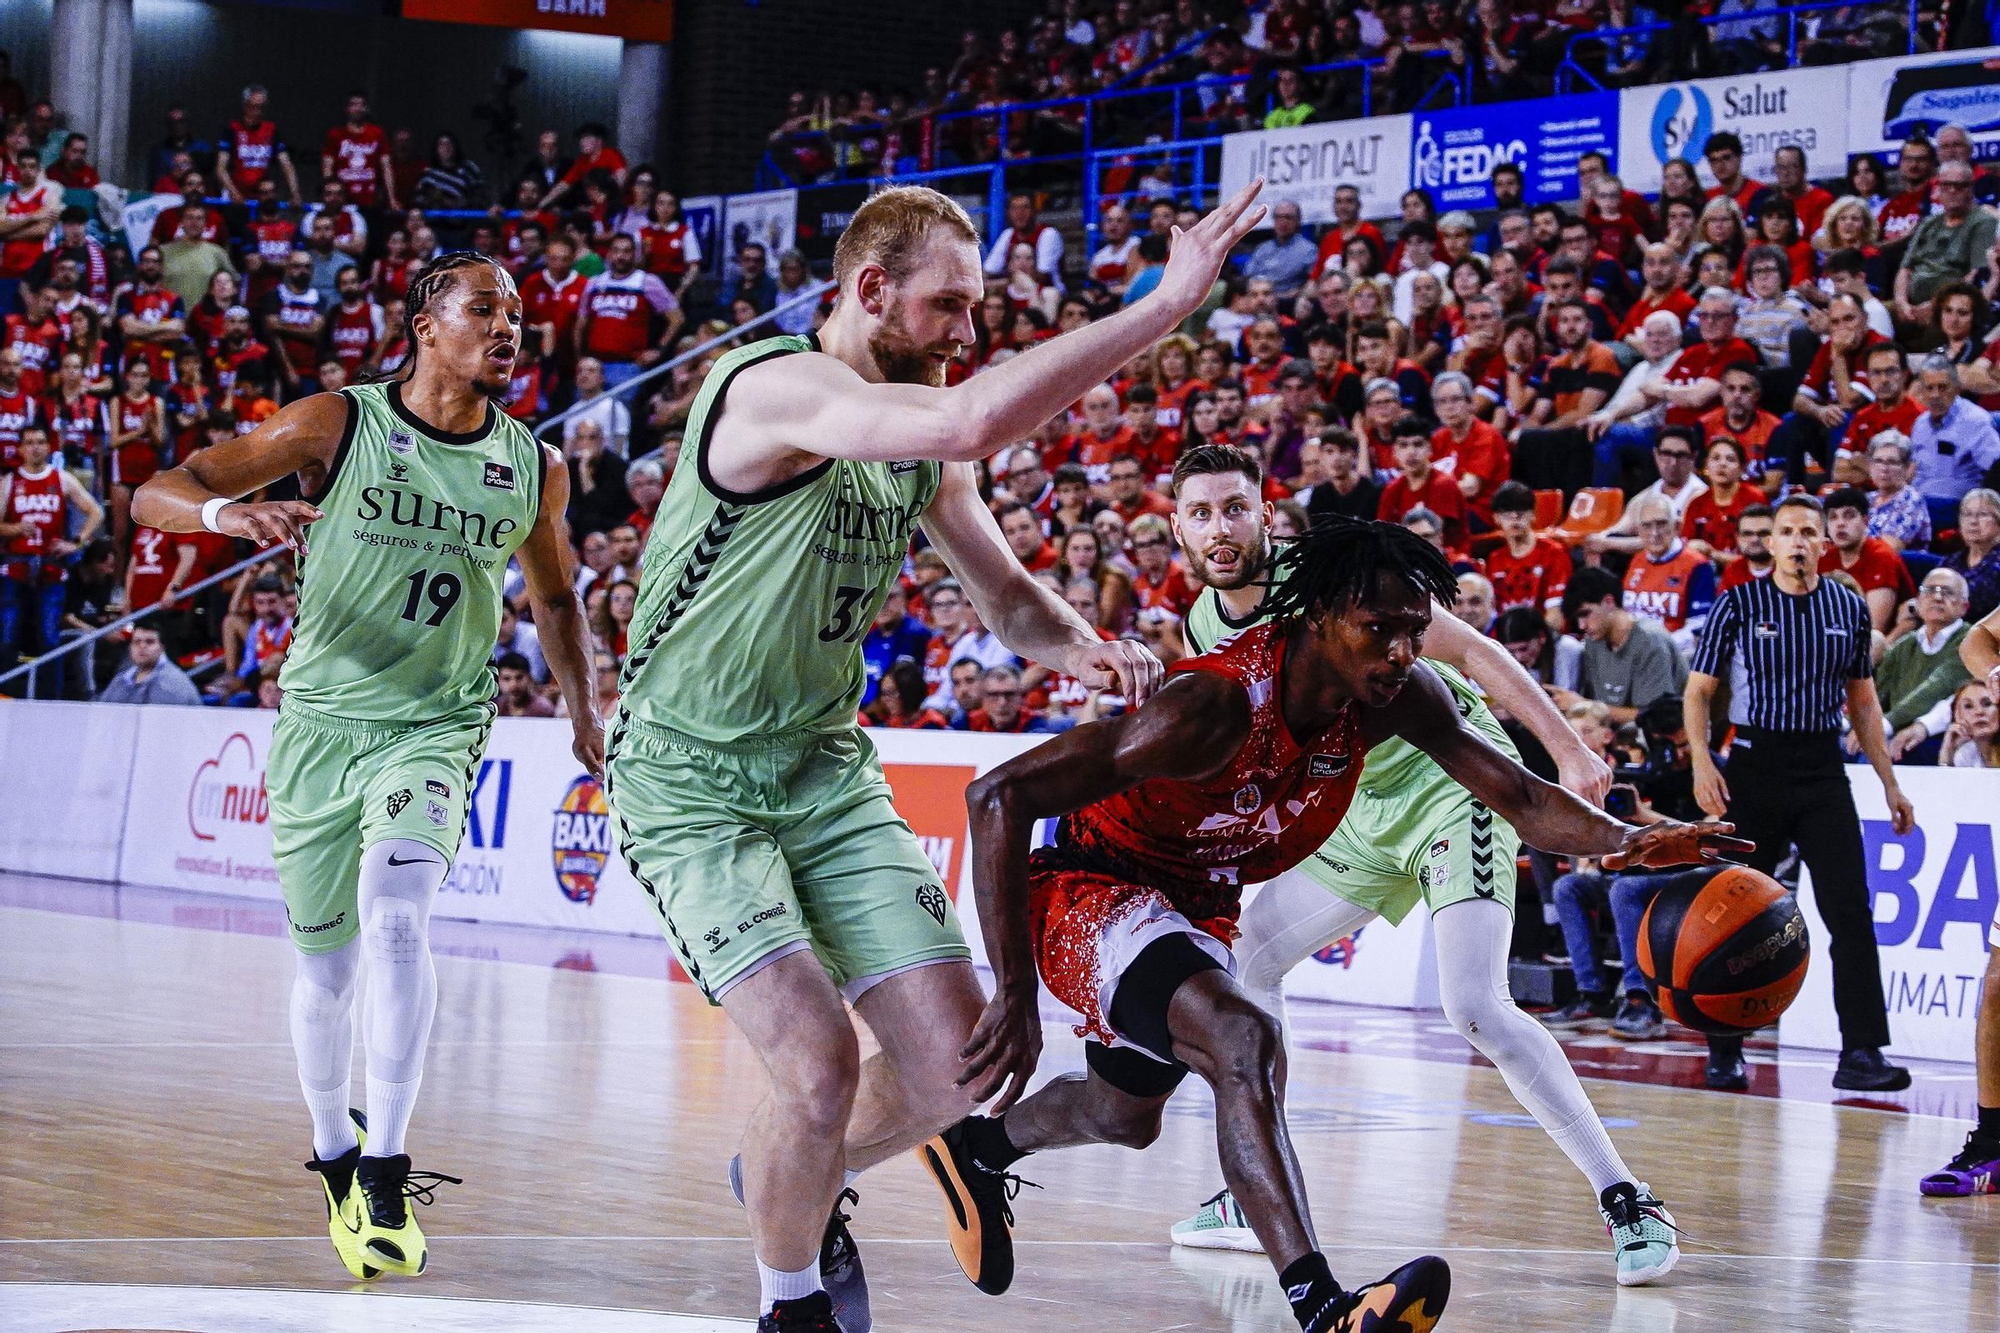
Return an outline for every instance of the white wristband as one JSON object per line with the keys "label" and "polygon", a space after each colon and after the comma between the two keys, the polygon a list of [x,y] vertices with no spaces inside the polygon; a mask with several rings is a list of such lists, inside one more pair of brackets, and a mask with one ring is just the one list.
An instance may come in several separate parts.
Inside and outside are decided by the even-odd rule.
{"label": "white wristband", "polygon": [[225,507],[236,502],[226,497],[214,497],[204,503],[201,512],[201,520],[204,528],[219,535],[222,531],[217,522],[220,511]]}

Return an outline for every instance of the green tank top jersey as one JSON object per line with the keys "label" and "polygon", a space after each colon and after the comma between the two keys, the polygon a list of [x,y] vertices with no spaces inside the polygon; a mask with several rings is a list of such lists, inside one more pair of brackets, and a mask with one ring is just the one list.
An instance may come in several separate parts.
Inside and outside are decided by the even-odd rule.
{"label": "green tank top jersey", "polygon": [[[1357,790],[1373,798],[1388,795],[1420,805],[1428,805],[1430,794],[1463,791],[1430,757],[1406,741],[1394,737],[1372,748],[1367,755]],[[1215,589],[1205,588],[1191,609],[1184,625],[1190,648],[1203,653],[1262,621],[1261,611],[1241,621],[1229,618]],[[1452,666],[1426,659],[1451,691],[1460,715],[1504,752],[1518,760],[1518,752],[1474,686]]]}
{"label": "green tank top jersey", "polygon": [[717,746],[778,734],[838,732],[853,727],[866,680],[861,644],[904,562],[913,530],[938,488],[942,466],[936,461],[867,462],[830,457],[785,482],[750,495],[718,485],[708,468],[711,439],[732,381],[741,371],[771,358],[819,350],[810,335],[769,338],[730,352],[710,369],[690,411],[679,459],[649,537],[612,742],[615,746],[628,720],[668,729]]}
{"label": "green tank top jersey", "polygon": [[436,431],[403,406],[398,382],[344,388],[348,411],[343,438],[315,504],[326,514],[306,531],[309,554],[299,560],[299,610],[280,682],[289,700],[337,717],[392,723],[434,720],[491,703],[496,692],[490,662],[498,632],[503,581],[510,559],[532,530],[540,509],[543,482],[542,449],[522,424],[493,407],[483,427],[459,435]]}

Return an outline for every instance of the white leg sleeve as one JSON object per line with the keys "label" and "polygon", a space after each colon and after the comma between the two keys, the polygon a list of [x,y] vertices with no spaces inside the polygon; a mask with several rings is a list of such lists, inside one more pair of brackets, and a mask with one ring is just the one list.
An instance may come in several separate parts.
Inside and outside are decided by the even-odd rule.
{"label": "white leg sleeve", "polygon": [[368,1156],[395,1156],[405,1151],[403,1142],[420,1082],[426,1045],[436,1007],[436,980],[428,939],[428,923],[435,895],[449,868],[443,855],[427,844],[398,838],[371,845],[362,854],[359,876],[360,937],[370,970],[367,1043],[369,1136]]}
{"label": "white leg sleeve", "polygon": [[1478,1051],[1497,1066],[1515,1096],[1588,1179],[1596,1194],[1615,1183],[1636,1180],[1622,1161],[1558,1044],[1542,1025],[1520,1011],[1509,996],[1507,961],[1513,919],[1506,905],[1494,900],[1474,899],[1445,905],[1433,918],[1442,1002],[1449,1021]]}
{"label": "white leg sleeve", "polygon": [[1375,919],[1373,910],[1356,906],[1294,869],[1263,885],[1244,910],[1240,920],[1241,935],[1235,945],[1239,981],[1254,1000],[1284,1023],[1286,1016],[1282,987],[1286,974],[1315,952]]}
{"label": "white leg sleeve", "polygon": [[322,1160],[332,1160],[356,1145],[356,1136],[349,1116],[353,1034],[352,1012],[361,953],[359,942],[352,940],[335,950],[297,954],[297,967],[290,997],[289,1020],[301,1089],[313,1121],[314,1153]]}

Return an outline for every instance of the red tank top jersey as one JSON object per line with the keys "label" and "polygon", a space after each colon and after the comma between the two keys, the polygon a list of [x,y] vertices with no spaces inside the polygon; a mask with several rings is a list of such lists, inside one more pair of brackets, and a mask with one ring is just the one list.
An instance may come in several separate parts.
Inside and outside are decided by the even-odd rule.
{"label": "red tank top jersey", "polygon": [[544,380],[543,361],[534,361],[511,376],[506,411],[508,415],[521,420],[533,422],[542,414],[541,402]]}
{"label": "red tank top jersey", "polygon": [[1526,607],[1542,613],[1552,603],[1560,603],[1573,569],[1571,557],[1563,545],[1549,537],[1537,537],[1526,554],[1517,557],[1504,542],[1486,557],[1487,575],[1495,589],[1495,610],[1501,612],[1519,607]]}
{"label": "red tank top jersey", "polygon": [[684,276],[690,266],[686,244],[693,238],[693,232],[685,221],[678,220],[665,226],[649,225],[642,228],[641,235],[645,270],[666,279],[671,285]]}
{"label": "red tank top jersey", "polygon": [[167,532],[136,524],[131,537],[129,612],[156,605],[164,596],[170,577],[178,567],[182,542]]}
{"label": "red tank top jersey", "polygon": [[623,281],[605,275],[590,285],[583,297],[592,318],[586,339],[586,353],[606,361],[632,361],[649,346],[653,311],[639,280],[640,275],[636,273]]}
{"label": "red tank top jersey", "polygon": [[1176,429],[1181,427],[1187,399],[1194,393],[1207,387],[1203,381],[1192,378],[1172,387],[1159,386],[1156,419],[1161,428]]}
{"label": "red tank top jersey", "polygon": [[1242,367],[1239,374],[1248,405],[1257,406],[1271,401],[1276,397],[1278,390],[1278,376],[1289,361],[1282,357],[1268,366],[1252,361]]}
{"label": "red tank top jersey", "polygon": [[266,295],[281,284],[285,265],[299,238],[297,222],[290,218],[280,215],[253,220],[248,227],[250,245],[261,262],[258,268],[246,275],[243,303],[254,311]]}
{"label": "red tank top jersey", "polygon": [[243,195],[249,197],[274,165],[276,155],[283,150],[274,122],[265,120],[250,128],[239,121],[230,121],[219,145],[230,153],[229,174]]}
{"label": "red tank top jersey", "polygon": [[556,334],[558,354],[571,345],[570,332],[578,315],[587,280],[574,270],[559,283],[543,270],[531,275],[520,287],[524,323],[552,323]]}
{"label": "red tank top jersey", "polygon": [[303,293],[293,291],[288,285],[281,283],[274,290],[277,300],[275,312],[281,332],[279,337],[280,349],[297,373],[308,376],[313,376],[318,368],[319,336],[304,336],[293,333],[291,329],[302,329],[328,313],[317,289],[309,288]]}
{"label": "red tank top jersey", "polygon": [[100,449],[108,438],[108,416],[103,399],[88,393],[79,394],[73,401],[66,401],[58,391],[43,401],[46,418],[57,445],[67,458],[94,463]]}
{"label": "red tank top jersey", "polygon": [[[1736,337],[1720,345],[1701,342],[1684,349],[1664,377],[1665,384],[1674,387],[1690,385],[1704,378],[1719,380],[1724,370],[1732,364],[1744,364],[1754,368],[1759,365],[1757,352],[1746,342]],[[1666,415],[1666,424],[1685,425],[1698,423],[1703,409],[1681,406],[1670,406]]]}
{"label": "red tank top jersey", "polygon": [[29,426],[40,421],[40,406],[36,398],[21,388],[13,394],[0,393],[0,472],[19,467],[18,448],[22,433]]}
{"label": "red tank top jersey", "polygon": [[1252,728],[1242,747],[1221,772],[1203,782],[1154,778],[1067,816],[1058,825],[1055,847],[1037,856],[1155,888],[1192,922],[1235,922],[1243,885],[1272,879],[1320,848],[1342,820],[1352,800],[1365,753],[1358,706],[1350,701],[1324,731],[1302,740],[1293,737],[1282,713],[1282,678],[1288,622],[1271,622],[1252,628],[1211,653],[1178,663],[1168,676],[1208,671],[1240,685],[1249,695]]}
{"label": "red tank top jersey", "polygon": [[170,463],[184,459],[203,442],[204,422],[213,407],[210,392],[205,384],[174,383],[161,394],[164,404],[168,437],[173,447],[163,461]]}
{"label": "red tank top jersey", "polygon": [[326,337],[333,355],[352,378],[358,372],[376,344],[381,316],[380,308],[365,299],[360,306],[350,309],[343,303],[336,304],[329,317]]}
{"label": "red tank top jersey", "polygon": [[[134,285],[123,286],[115,298],[115,318],[120,325],[128,316],[147,326],[185,317],[180,298],[171,290],[163,286],[146,290]],[[121,371],[135,360],[144,359],[155,381],[165,382],[172,378],[172,345],[168,343],[134,340],[129,342],[120,366]]]}
{"label": "red tank top jersey", "polygon": [[[1693,610],[1690,595],[1699,571],[1709,571],[1708,561],[1684,545],[1670,559],[1657,562],[1643,552],[1633,557],[1623,582],[1623,607],[1634,614],[1657,620],[1670,632],[1682,629]],[[1713,587],[1712,570],[1708,587]]]}
{"label": "red tank top jersey", "polygon": [[41,395],[58,365],[58,355],[63,339],[63,330],[53,319],[45,318],[38,323],[31,323],[25,315],[7,315],[5,322],[5,344],[14,348],[21,357],[21,387],[32,394]]}
{"label": "red tank top jersey", "polygon": [[122,393],[113,400],[112,411],[117,432],[142,432],[112,452],[110,482],[136,487],[157,474],[161,461],[160,449],[149,431],[154,404],[161,400],[149,392],[143,400],[134,400]]}
{"label": "red tank top jersey", "polygon": [[[45,178],[32,190],[25,191],[17,189],[7,196],[0,209],[7,218],[35,217],[47,211],[52,201],[60,202],[62,192],[60,186]],[[9,239],[0,245],[0,278],[23,278],[46,250],[43,236],[30,239]]]}
{"label": "red tank top jersey", "polygon": [[344,123],[328,130],[323,148],[324,154],[335,159],[337,176],[345,184],[349,198],[361,208],[374,207],[379,187],[381,158],[388,152],[387,138],[381,127],[368,122],[358,129]]}
{"label": "red tank top jersey", "polygon": [[370,286],[373,297],[380,302],[404,299],[409,285],[418,267],[417,261],[413,258],[393,262],[384,258],[376,261],[371,275]]}
{"label": "red tank top jersey", "polygon": [[1733,552],[1738,551],[1737,523],[1745,509],[1769,502],[1763,491],[1749,484],[1741,484],[1727,506],[1719,502],[1712,488],[1690,501],[1682,517],[1681,534],[1685,540],[1706,542],[1714,551]]}
{"label": "red tank top jersey", "polygon": [[[13,472],[8,484],[8,495],[4,513],[7,522],[31,525],[24,534],[7,539],[6,554],[15,557],[31,557],[44,555],[50,542],[63,538],[68,530],[68,503],[62,484],[64,472],[50,463],[37,475],[21,470]],[[66,572],[60,562],[50,561],[43,566],[42,580],[49,583],[60,582]],[[18,580],[30,578],[31,567],[23,561],[9,561],[9,576]]]}

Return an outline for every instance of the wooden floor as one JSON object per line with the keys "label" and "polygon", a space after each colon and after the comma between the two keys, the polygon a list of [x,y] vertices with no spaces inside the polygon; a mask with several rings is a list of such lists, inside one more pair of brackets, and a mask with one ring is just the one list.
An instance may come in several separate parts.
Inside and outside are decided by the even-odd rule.
{"label": "wooden floor", "polygon": [[[440,1008],[413,1143],[418,1165],[466,1177],[425,1214],[433,1265],[421,1281],[350,1283],[328,1246],[285,1027],[290,964],[273,908],[1,878],[0,971],[0,1325],[20,1333],[107,1327],[190,1330],[601,1329],[624,1333],[740,1330],[757,1293],[744,1222],[722,1175],[760,1081],[754,1058],[690,986],[667,982],[664,949],[613,941],[564,950],[504,926],[441,931]],[[1301,1049],[1292,1065],[1291,1116],[1323,1245],[1339,1277],[1365,1281],[1419,1251],[1446,1255],[1455,1273],[1446,1329],[1698,1333],[1705,1330],[2000,1329],[2000,1200],[1920,1201],[1914,1182],[1955,1150],[1965,1127],[1946,1116],[1594,1079],[1587,1085],[1624,1155],[1667,1201],[1690,1236],[1681,1267],[1658,1287],[1620,1291],[1585,1184],[1514,1102],[1495,1071],[1460,1059]],[[855,1225],[881,1330],[1220,1330],[1279,1333],[1296,1327],[1262,1258],[1174,1251],[1165,1230],[1217,1187],[1211,1105],[1191,1080],[1152,1150],[1080,1149],[1023,1164],[1048,1187],[1017,1202],[1020,1273],[1009,1297],[985,1298],[963,1281],[940,1238],[938,1196],[908,1159],[864,1177]],[[1052,1025],[1046,1068],[1076,1067],[1081,1047]],[[1373,1023],[1432,1025],[1436,1019],[1375,1016]]]}

